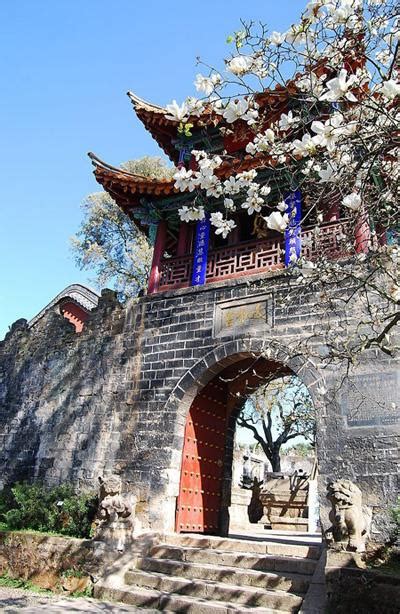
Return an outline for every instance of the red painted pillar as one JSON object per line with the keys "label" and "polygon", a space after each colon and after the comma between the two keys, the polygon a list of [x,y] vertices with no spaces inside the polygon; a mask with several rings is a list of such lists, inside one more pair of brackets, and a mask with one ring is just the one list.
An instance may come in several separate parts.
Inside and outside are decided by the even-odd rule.
{"label": "red painted pillar", "polygon": [[150,275],[148,287],[148,294],[152,294],[157,292],[159,284],[160,276],[160,265],[163,254],[165,250],[166,241],[167,233],[167,224],[165,220],[161,220],[158,225],[154,249],[153,258]]}
{"label": "red painted pillar", "polygon": [[178,242],[177,251],[177,255],[178,257],[186,255],[187,251],[189,224],[185,222],[181,222],[179,230]]}
{"label": "red painted pillar", "polygon": [[369,222],[367,213],[365,211],[361,210],[357,219],[355,227],[355,251],[358,253],[368,253],[371,240],[371,235]]}

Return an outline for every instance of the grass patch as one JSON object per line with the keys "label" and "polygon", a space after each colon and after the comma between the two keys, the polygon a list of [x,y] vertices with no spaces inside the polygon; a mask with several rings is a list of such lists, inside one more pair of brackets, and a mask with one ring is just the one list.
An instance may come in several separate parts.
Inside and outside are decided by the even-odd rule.
{"label": "grass patch", "polygon": [[9,527],[4,523],[0,523],[0,531],[5,532],[17,534],[23,533],[24,534],[28,534],[44,536],[53,537],[61,537],[67,539],[73,537],[71,536],[60,533],[50,531],[29,529],[23,529],[25,528],[17,529],[13,529]]}
{"label": "grass patch", "polygon": [[13,578],[7,575],[0,576],[0,587],[21,589],[33,593],[58,596],[67,596],[73,598],[91,598],[93,595],[93,586],[88,586],[84,591],[77,591],[69,594],[63,593],[60,586],[60,592],[42,588],[36,585],[31,581],[18,578]]}
{"label": "grass patch", "polygon": [[88,586],[84,591],[78,591],[70,594],[69,596],[75,598],[92,598],[93,596],[93,588],[92,586]]}
{"label": "grass patch", "polygon": [[28,580],[24,580],[19,578],[13,578],[7,575],[2,575],[4,576],[0,576],[0,587],[14,588],[18,588],[30,591],[32,592],[50,594],[51,591],[47,589],[43,589]]}

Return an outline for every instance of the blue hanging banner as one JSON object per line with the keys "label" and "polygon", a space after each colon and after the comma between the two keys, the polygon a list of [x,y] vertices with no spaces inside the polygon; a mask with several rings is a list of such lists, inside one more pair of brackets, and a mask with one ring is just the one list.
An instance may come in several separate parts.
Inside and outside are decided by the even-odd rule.
{"label": "blue hanging banner", "polygon": [[192,286],[202,285],[206,284],[207,261],[210,230],[210,220],[208,215],[206,214],[205,218],[197,222],[196,228],[193,259],[192,282]]}
{"label": "blue hanging banner", "polygon": [[289,217],[289,223],[285,231],[285,266],[287,267],[297,261],[301,254],[301,227],[302,207],[301,190],[297,190],[290,193],[285,197],[286,211]]}

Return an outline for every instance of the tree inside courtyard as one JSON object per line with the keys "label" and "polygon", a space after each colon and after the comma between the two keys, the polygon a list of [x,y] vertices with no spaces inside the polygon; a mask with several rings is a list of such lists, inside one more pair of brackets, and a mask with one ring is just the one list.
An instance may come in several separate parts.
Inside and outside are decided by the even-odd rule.
{"label": "tree inside courtyard", "polygon": [[295,376],[284,376],[272,380],[259,387],[245,402],[237,418],[237,426],[248,430],[271,464],[273,472],[281,472],[281,458],[283,450],[289,442],[314,445],[316,424],[314,406],[310,395],[305,385]]}

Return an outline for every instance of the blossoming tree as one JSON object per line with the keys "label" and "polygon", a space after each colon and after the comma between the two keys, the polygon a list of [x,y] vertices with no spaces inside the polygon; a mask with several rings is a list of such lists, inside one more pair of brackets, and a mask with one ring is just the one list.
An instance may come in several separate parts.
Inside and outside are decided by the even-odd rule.
{"label": "blossoming tree", "polygon": [[[258,169],[241,172],[224,180],[218,170],[229,157],[227,153],[215,155],[205,150],[192,150],[197,166],[188,170],[182,163],[174,176],[176,189],[195,193],[191,205],[182,207],[179,212],[183,221],[201,220],[208,214],[215,233],[225,237],[235,228],[234,213],[241,209],[263,218],[268,228],[283,232],[292,224],[307,223],[307,218],[313,217],[315,241],[328,202],[331,219],[337,219],[339,209],[347,212],[348,230],[339,237],[348,259],[338,264],[324,258],[313,263],[305,257],[307,246],[303,240],[301,254],[294,246],[286,257],[292,278],[306,286],[312,284],[328,306],[337,309],[341,301],[349,309],[356,298],[366,309],[356,339],[337,338],[333,331],[329,343],[332,357],[351,361],[358,351],[375,346],[390,354],[396,349],[391,332],[400,319],[400,289],[398,277],[399,181],[399,18],[394,0],[310,0],[299,21],[285,33],[269,32],[266,26],[248,23],[227,39],[234,49],[222,72],[207,66],[206,74],[197,74],[195,85],[203,98],[188,98],[181,106],[174,102],[167,107],[168,118],[176,121],[181,134],[190,135],[191,121],[205,114],[213,116],[226,136],[239,124],[246,129],[246,154],[259,160]],[[300,221],[296,207],[288,207],[287,190],[300,190],[308,205],[306,214]],[[278,99],[283,88],[290,94],[289,103],[284,110],[273,103],[274,96]],[[261,104],[267,92],[272,104]],[[346,288],[340,296],[338,287]]]}
{"label": "blossoming tree", "polygon": [[[82,205],[84,218],[76,235],[71,238],[72,249],[77,263],[81,269],[95,270],[94,283],[100,288],[107,284],[112,284],[121,299],[136,296],[145,288],[148,278],[152,255],[152,248],[146,237],[140,229],[118,206],[107,192],[97,192],[87,196]],[[138,160],[129,160],[120,167],[127,172],[139,174],[145,177],[154,177],[163,178],[171,174],[173,168],[166,166],[162,159],[147,156]]]}

